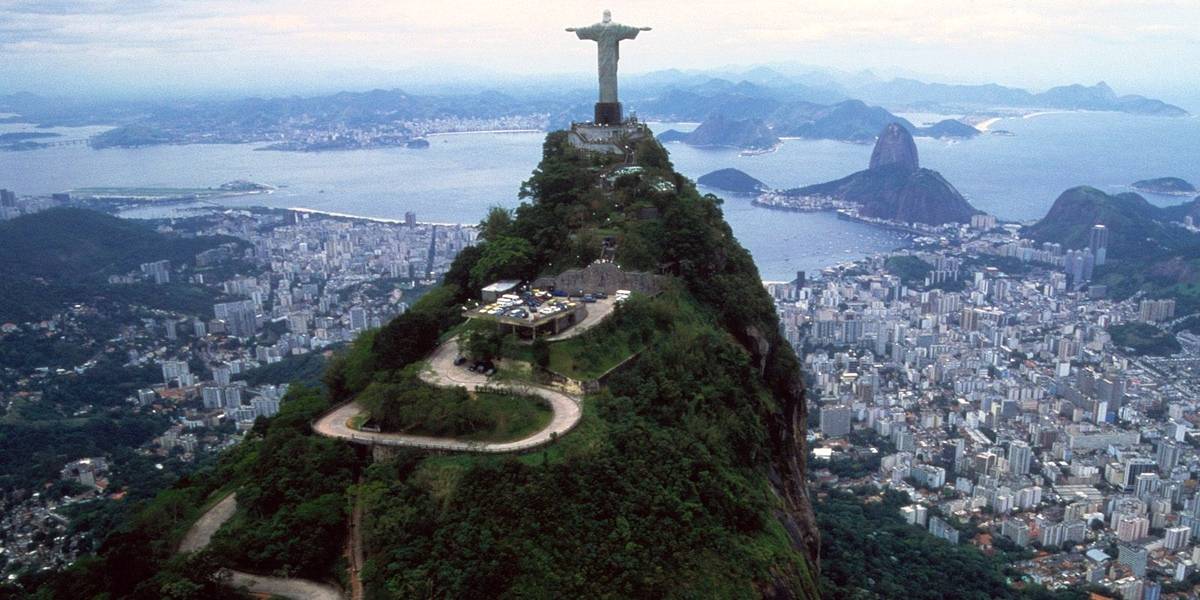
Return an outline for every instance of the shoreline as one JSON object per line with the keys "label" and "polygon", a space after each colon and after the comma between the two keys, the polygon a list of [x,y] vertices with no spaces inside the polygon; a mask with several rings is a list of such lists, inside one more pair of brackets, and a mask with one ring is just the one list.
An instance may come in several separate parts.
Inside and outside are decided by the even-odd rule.
{"label": "shoreline", "polygon": [[[403,220],[390,218],[355,215],[345,213],[301,207],[262,207],[316,215],[344,219],[360,220],[388,224],[397,224],[402,225],[405,223]],[[417,221],[417,225],[421,225],[451,227],[477,227],[473,224],[459,223],[437,222]]]}
{"label": "shoreline", "polygon": [[1003,119],[1003,117],[993,117],[977,123],[974,127],[982,133],[987,133],[991,127]]}
{"label": "shoreline", "polygon": [[479,134],[504,134],[527,133],[543,133],[542,129],[497,129],[493,130],[480,130],[458,131],[431,133],[425,134],[419,137],[429,138],[432,137],[449,136]]}

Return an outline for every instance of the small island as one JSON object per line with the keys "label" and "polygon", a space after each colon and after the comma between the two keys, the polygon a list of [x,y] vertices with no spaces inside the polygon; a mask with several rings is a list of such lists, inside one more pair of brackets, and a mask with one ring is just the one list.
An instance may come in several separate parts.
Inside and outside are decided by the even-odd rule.
{"label": "small island", "polygon": [[9,132],[5,133],[0,133],[0,144],[19,142],[56,137],[61,137],[61,134],[48,132]]}
{"label": "small island", "polygon": [[131,208],[153,205],[158,206],[215,200],[243,196],[272,193],[276,188],[270,185],[243,180],[235,180],[223,183],[216,187],[196,188],[134,187],[94,187],[76,188],[66,192],[72,202],[79,206],[110,213]]}
{"label": "small island", "polygon": [[1189,196],[1195,194],[1197,191],[1193,184],[1183,179],[1175,177],[1163,177],[1136,181],[1130,187],[1139,192],[1161,195],[1166,195]]}
{"label": "small island", "polygon": [[980,135],[980,131],[976,128],[959,120],[951,119],[945,119],[927,127],[917,128],[913,134],[922,137],[928,137],[936,139],[968,139]]}
{"label": "small island", "polygon": [[48,138],[62,137],[59,133],[41,132],[10,132],[6,133],[0,133],[0,151],[13,151],[34,150],[46,147],[46,144],[36,141]]}
{"label": "small island", "polygon": [[222,192],[230,192],[238,194],[271,192],[276,188],[270,185],[244,180],[234,180],[221,184],[217,189]]}
{"label": "small island", "polygon": [[702,186],[739,194],[758,194],[769,190],[768,186],[761,181],[740,170],[732,168],[725,168],[708,173],[698,178],[697,183]]}

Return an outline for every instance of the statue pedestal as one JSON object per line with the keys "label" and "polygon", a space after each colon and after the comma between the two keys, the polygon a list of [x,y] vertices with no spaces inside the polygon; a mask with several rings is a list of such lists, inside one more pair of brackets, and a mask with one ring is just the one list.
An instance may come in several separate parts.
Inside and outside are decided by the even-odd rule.
{"label": "statue pedestal", "polygon": [[652,133],[646,125],[635,121],[628,121],[614,124],[588,123],[573,123],[567,137],[568,142],[575,148],[591,152],[629,157],[640,141],[652,137]]}
{"label": "statue pedestal", "polygon": [[622,123],[622,111],[620,102],[599,102],[595,104],[594,123],[602,125],[616,125]]}

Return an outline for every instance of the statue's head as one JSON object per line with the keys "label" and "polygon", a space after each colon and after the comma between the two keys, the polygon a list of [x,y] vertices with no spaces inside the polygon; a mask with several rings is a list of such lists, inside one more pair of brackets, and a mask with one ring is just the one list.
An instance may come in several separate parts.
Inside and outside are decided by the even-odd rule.
{"label": "statue's head", "polygon": [[605,9],[603,12],[602,22],[607,23],[611,22],[612,18],[611,10]]}

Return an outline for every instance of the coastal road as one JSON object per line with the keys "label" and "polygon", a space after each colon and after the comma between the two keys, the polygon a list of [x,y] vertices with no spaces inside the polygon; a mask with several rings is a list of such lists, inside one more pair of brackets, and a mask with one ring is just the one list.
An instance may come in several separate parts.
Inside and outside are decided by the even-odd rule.
{"label": "coastal road", "polygon": [[[231,569],[222,569],[222,574],[227,575],[231,586],[244,589],[250,593],[268,596],[279,596],[296,600],[345,600],[345,596],[337,587],[307,580],[264,576]],[[195,522],[186,534],[179,548],[179,553],[199,551],[208,545],[216,531],[236,513],[236,493],[231,493],[211,508]]]}
{"label": "coastal road", "polygon": [[549,404],[553,412],[552,420],[545,428],[525,438],[509,442],[479,442],[447,438],[391,433],[377,433],[354,430],[347,425],[348,421],[363,411],[362,406],[354,402],[340,406],[314,422],[313,429],[319,434],[361,444],[403,446],[438,450],[483,453],[504,453],[526,450],[546,444],[570,431],[582,418],[581,401],[578,397],[550,388],[529,384],[496,381],[453,364],[459,355],[458,340],[454,338],[439,346],[429,358],[429,367],[421,375],[422,380],[434,385],[447,387],[460,386],[472,392],[482,388],[504,390],[521,394],[538,396]]}

